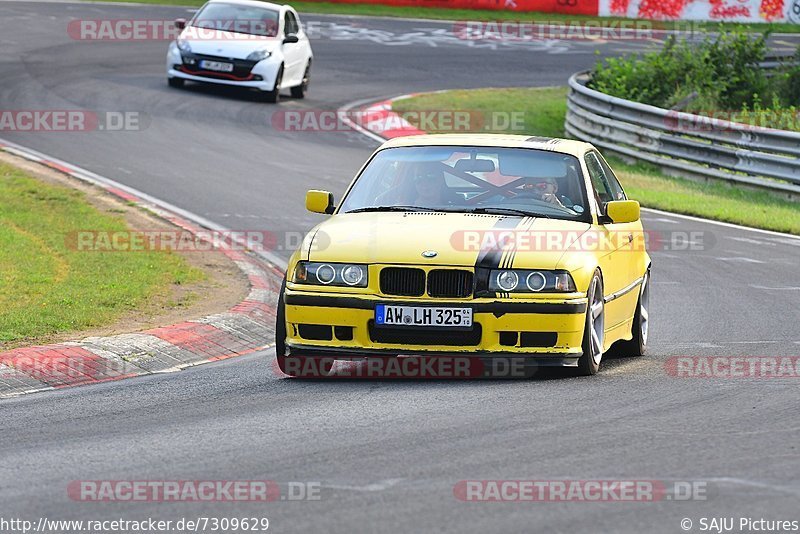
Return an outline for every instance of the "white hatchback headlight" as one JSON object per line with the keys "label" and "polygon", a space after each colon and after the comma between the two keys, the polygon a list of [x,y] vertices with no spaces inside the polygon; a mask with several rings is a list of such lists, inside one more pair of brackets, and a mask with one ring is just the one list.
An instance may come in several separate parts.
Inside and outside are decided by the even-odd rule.
{"label": "white hatchback headlight", "polygon": [[257,62],[265,59],[271,56],[271,51],[264,49],[266,50],[260,50],[253,52],[247,56],[247,60],[251,61],[255,61]]}
{"label": "white hatchback headlight", "polygon": [[187,40],[183,39],[179,39],[176,41],[176,45],[181,52],[189,53],[193,52],[192,51],[190,44]]}

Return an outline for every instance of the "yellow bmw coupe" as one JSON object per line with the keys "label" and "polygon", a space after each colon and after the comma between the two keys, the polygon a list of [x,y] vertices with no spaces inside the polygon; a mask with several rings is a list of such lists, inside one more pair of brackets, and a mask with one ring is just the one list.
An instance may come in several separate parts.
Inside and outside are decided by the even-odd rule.
{"label": "yellow bmw coupe", "polygon": [[637,201],[628,200],[615,174],[595,146],[577,141],[510,135],[456,135],[407,136],[386,142],[368,160],[336,206],[331,192],[308,191],[306,209],[331,216],[311,231],[290,260],[277,309],[276,346],[278,367],[287,375],[301,375],[297,363],[316,359],[355,360],[423,355],[455,355],[487,361],[512,356],[532,366],[571,366],[584,376],[597,373],[604,353],[613,347],[624,355],[642,355],[647,345],[650,267]]}

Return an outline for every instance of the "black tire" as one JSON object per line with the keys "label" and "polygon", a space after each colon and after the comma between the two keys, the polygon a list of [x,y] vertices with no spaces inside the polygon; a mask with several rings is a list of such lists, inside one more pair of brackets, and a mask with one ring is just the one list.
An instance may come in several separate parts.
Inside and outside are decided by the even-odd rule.
{"label": "black tire", "polygon": [[280,100],[280,85],[282,81],[283,74],[284,68],[281,66],[276,77],[274,88],[270,91],[264,91],[262,95],[262,101],[269,103],[278,103]]}
{"label": "black tire", "polygon": [[277,366],[282,373],[290,377],[301,378],[321,378],[330,375],[333,365],[333,359],[327,358],[320,358],[312,365],[306,366],[300,356],[286,356],[286,328],[284,294],[285,292],[286,280],[284,279],[280,291],[276,314],[275,341],[276,360]]}
{"label": "black tire", "polygon": [[587,306],[584,335],[582,346],[583,353],[578,362],[578,373],[581,377],[594,375],[598,372],[603,355],[604,327],[604,304],[602,279],[600,273],[596,271],[590,284],[587,294]]}
{"label": "black tire", "polygon": [[284,297],[286,282],[284,278],[280,290],[276,313],[275,342],[276,359],[277,365],[281,372],[288,375],[286,371],[287,367],[286,362],[286,333],[285,310]]}
{"label": "black tire", "polygon": [[308,90],[308,88],[310,81],[310,74],[311,62],[310,59],[305,69],[303,79],[300,85],[291,88],[291,94],[293,98],[302,99],[305,95]]}
{"label": "black tire", "polygon": [[168,84],[169,86],[175,88],[183,88],[184,86],[185,80],[181,78],[173,77],[169,77],[167,78]]}
{"label": "black tire", "polygon": [[632,327],[632,340],[618,341],[612,348],[614,357],[635,357],[644,356],[646,352],[649,329],[649,300],[650,278],[650,270],[648,269],[645,274],[641,285]]}

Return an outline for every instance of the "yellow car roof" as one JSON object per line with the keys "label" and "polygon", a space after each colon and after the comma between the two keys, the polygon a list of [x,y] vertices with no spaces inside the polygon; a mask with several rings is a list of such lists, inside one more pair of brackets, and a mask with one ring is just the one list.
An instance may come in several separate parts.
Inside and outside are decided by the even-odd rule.
{"label": "yellow car roof", "polygon": [[428,135],[417,135],[394,138],[384,143],[380,148],[427,146],[457,146],[461,145],[512,148],[527,148],[551,151],[581,157],[589,150],[594,148],[591,144],[573,140],[523,135],[491,134],[432,134]]}

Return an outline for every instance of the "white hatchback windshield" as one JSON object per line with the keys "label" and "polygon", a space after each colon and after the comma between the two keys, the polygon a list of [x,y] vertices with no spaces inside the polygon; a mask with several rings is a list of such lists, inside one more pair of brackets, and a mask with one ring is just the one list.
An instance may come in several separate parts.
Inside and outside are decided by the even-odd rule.
{"label": "white hatchback windshield", "polygon": [[274,10],[264,8],[214,2],[205,5],[195,16],[191,22],[191,26],[266,37],[277,37],[279,26],[279,13]]}
{"label": "white hatchback windshield", "polygon": [[532,216],[576,220],[586,220],[588,213],[584,183],[578,159],[569,155],[533,149],[459,146],[437,146],[433,147],[407,147],[386,149],[376,154],[361,174],[341,205],[340,213],[372,211],[408,211],[420,210],[485,213]]}

